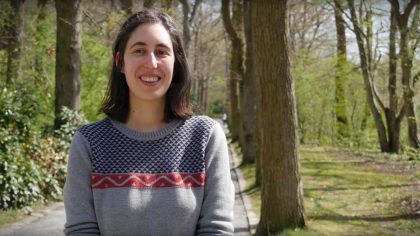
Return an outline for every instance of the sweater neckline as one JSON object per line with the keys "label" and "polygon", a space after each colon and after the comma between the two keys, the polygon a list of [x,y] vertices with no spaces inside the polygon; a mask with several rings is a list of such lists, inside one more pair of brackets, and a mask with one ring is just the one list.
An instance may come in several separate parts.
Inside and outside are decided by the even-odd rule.
{"label": "sweater neckline", "polygon": [[113,119],[109,119],[114,127],[124,135],[130,138],[141,141],[150,141],[160,139],[168,135],[169,134],[176,128],[181,124],[181,120],[177,119],[172,120],[167,124],[163,127],[155,131],[145,132],[136,131],[136,130],[128,128],[125,124],[119,121]]}

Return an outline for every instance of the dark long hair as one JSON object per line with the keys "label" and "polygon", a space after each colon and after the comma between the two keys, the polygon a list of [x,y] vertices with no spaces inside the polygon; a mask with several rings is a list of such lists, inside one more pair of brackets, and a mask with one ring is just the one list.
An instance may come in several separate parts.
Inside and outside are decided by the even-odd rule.
{"label": "dark long hair", "polygon": [[[164,120],[169,121],[174,118],[183,119],[190,117],[193,113],[189,98],[190,94],[191,80],[185,52],[182,45],[181,39],[174,22],[170,16],[162,12],[153,10],[145,10],[137,13],[128,18],[122,26],[114,43],[113,52],[113,63],[107,90],[100,111],[105,113],[110,118],[123,122],[127,122],[129,111],[129,89],[124,75],[121,71],[126,45],[133,31],[139,26],[148,23],[158,23],[163,25],[171,37],[175,58],[173,77],[171,84],[166,94],[165,109],[165,115]],[[117,58],[116,56],[118,52],[120,56]]]}

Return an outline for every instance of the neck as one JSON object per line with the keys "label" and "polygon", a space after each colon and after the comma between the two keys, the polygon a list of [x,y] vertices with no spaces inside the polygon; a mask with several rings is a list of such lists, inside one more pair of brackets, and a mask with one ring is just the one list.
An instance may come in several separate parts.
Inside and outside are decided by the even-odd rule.
{"label": "neck", "polygon": [[137,131],[144,132],[149,132],[159,130],[167,124],[164,120],[165,102],[164,100],[154,101],[137,101],[134,99],[130,99],[130,108],[127,122],[124,124],[129,128]]}

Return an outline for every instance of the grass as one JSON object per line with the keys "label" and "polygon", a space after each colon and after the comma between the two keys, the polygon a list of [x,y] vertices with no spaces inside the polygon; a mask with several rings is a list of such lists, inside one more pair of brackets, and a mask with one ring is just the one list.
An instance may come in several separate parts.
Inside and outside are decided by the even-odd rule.
{"label": "grass", "polygon": [[[291,230],[285,231],[280,235],[420,235],[420,213],[419,209],[420,195],[419,174],[402,174],[390,173],[385,169],[374,168],[368,163],[360,163],[363,156],[353,155],[344,155],[337,152],[328,152],[321,149],[300,148],[301,171],[304,188],[304,197],[306,212],[308,218],[309,230]],[[241,165],[241,170],[248,183],[244,191],[252,199],[254,211],[259,216],[260,200],[260,190],[253,185],[255,177],[255,165]]]}
{"label": "grass", "polygon": [[[0,227],[1,227],[5,225],[20,221],[20,220],[24,219],[27,215],[26,211],[27,212],[29,211],[33,212],[37,212],[42,210],[52,205],[55,201],[50,201],[45,204],[45,203],[38,202],[33,205],[34,206],[24,208],[22,209],[16,209],[0,210]],[[57,201],[58,201],[62,199],[57,199]]]}
{"label": "grass", "polygon": [[0,226],[7,224],[9,224],[15,222],[24,218],[25,216],[24,212],[21,210],[1,210],[0,213]]}

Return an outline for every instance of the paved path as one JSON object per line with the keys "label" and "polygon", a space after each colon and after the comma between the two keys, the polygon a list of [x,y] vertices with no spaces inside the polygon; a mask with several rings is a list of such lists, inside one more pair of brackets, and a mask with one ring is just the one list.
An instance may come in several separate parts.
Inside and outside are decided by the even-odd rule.
{"label": "paved path", "polygon": [[62,202],[56,203],[47,209],[28,217],[21,221],[10,225],[4,228],[0,228],[0,236],[60,236],[64,235],[63,231],[63,227],[65,222],[65,217],[64,206]]}
{"label": "paved path", "polygon": [[[65,222],[65,216],[63,203],[57,203],[40,213],[37,213],[19,222],[0,228],[0,236],[63,236],[63,226]],[[251,228],[249,222],[249,217],[246,210],[243,196],[241,195],[240,184],[242,180],[237,177],[242,175],[239,173],[237,168],[238,162],[230,152],[232,182],[234,182],[236,192],[235,195],[234,221],[235,231],[234,236],[251,236],[250,232]]]}
{"label": "paved path", "polygon": [[234,216],[235,236],[250,236],[250,228],[249,224],[248,217],[244,203],[244,200],[241,194],[241,192],[238,179],[237,168],[236,170],[237,165],[233,159],[231,154],[231,174],[235,187],[235,197]]}

